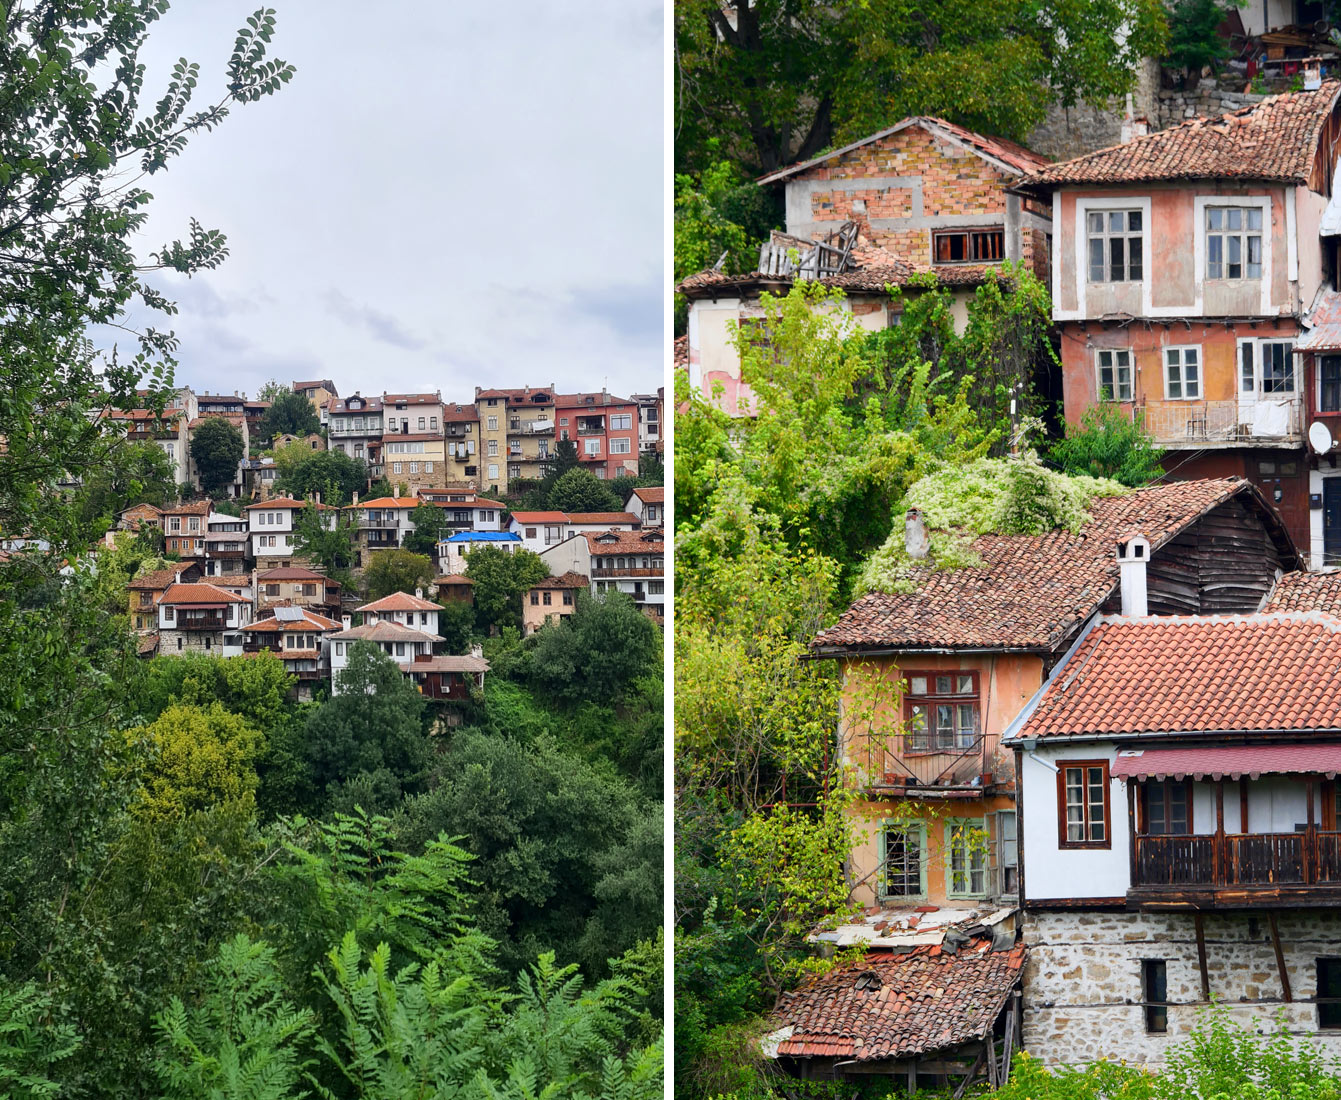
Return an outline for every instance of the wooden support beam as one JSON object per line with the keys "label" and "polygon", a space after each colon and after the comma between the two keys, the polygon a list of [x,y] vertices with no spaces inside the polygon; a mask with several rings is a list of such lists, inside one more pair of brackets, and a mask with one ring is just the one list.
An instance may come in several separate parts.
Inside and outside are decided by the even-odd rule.
{"label": "wooden support beam", "polygon": [[908,1065],[907,1076],[907,1090],[909,1095],[914,1095],[917,1091],[917,1059],[911,1059]]}
{"label": "wooden support beam", "polygon": [[952,1095],[952,1100],[960,1100],[969,1086],[975,1081],[987,1050],[986,1044],[980,1048],[976,1058],[969,1068],[967,1073]]}
{"label": "wooden support beam", "polygon": [[1202,913],[1198,910],[1194,915],[1194,919],[1202,1000],[1210,1001],[1210,993],[1203,919]]}
{"label": "wooden support beam", "polygon": [[1013,1041],[1015,1028],[1015,1006],[1012,1004],[1007,1013],[1001,1066],[998,1076],[1002,1086],[1009,1080]]}
{"label": "wooden support beam", "polygon": [[1277,965],[1282,987],[1283,998],[1286,1003],[1292,1002],[1292,994],[1278,929],[1276,914],[1274,910],[1268,913],[1269,923]]}

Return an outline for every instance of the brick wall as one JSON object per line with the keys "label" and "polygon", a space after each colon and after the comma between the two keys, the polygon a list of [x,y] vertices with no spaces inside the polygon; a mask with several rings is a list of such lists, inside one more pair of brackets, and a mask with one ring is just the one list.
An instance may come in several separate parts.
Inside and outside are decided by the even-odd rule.
{"label": "brick wall", "polygon": [[[1084,1063],[1103,1057],[1159,1065],[1171,1045],[1186,1039],[1203,1008],[1193,917],[1187,913],[1152,913],[1100,910],[1026,913],[1022,933],[1030,951],[1025,973],[1023,1023],[1025,1049],[1047,1063]],[[1341,914],[1325,910],[1286,910],[1277,915],[1293,1000],[1284,1004],[1266,912],[1206,913],[1204,924],[1210,990],[1239,1022],[1270,1030],[1276,1014],[1283,1012],[1292,1035],[1321,1042],[1332,1056],[1341,1055],[1341,1034],[1317,1032],[1316,959],[1341,956]],[[1166,959],[1168,1032],[1159,1036],[1146,1033],[1142,996],[1141,961],[1148,959]]]}

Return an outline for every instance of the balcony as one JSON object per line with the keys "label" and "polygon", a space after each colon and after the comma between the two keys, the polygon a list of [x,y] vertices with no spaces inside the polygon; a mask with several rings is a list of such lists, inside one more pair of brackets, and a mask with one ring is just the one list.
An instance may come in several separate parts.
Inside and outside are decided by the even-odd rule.
{"label": "balcony", "polygon": [[554,420],[538,420],[536,421],[525,421],[521,423],[519,428],[511,430],[510,434],[519,434],[528,436],[547,435],[553,435],[555,428]]}
{"label": "balcony", "polygon": [[994,783],[986,734],[939,739],[923,730],[891,735],[889,747],[901,746],[902,752],[871,750],[867,762],[868,785],[873,792],[881,794],[896,794],[917,798],[962,797],[966,794],[980,796]]}
{"label": "balcony", "polygon": [[165,625],[164,629],[174,629],[184,631],[220,631],[233,628],[224,614],[194,614],[190,615],[178,613],[176,617],[176,621]]}
{"label": "balcony", "polygon": [[1173,448],[1214,446],[1277,445],[1299,443],[1302,439],[1302,403],[1298,395],[1279,398],[1262,396],[1252,400],[1160,401],[1147,403],[1141,410],[1144,425],[1160,446]]}
{"label": "balcony", "polygon": [[605,430],[603,426],[585,426],[579,425],[577,432],[579,436],[596,436],[605,434]]}
{"label": "balcony", "polygon": [[654,577],[659,578],[664,576],[664,567],[646,568],[625,568],[611,567],[609,568],[592,568],[590,575],[594,578],[631,578],[635,577],[644,578]]}
{"label": "balcony", "polygon": [[1281,904],[1332,906],[1341,901],[1341,832],[1306,827],[1289,833],[1135,835],[1131,885],[1127,901],[1143,908],[1197,908],[1209,905],[1234,906],[1272,905]]}

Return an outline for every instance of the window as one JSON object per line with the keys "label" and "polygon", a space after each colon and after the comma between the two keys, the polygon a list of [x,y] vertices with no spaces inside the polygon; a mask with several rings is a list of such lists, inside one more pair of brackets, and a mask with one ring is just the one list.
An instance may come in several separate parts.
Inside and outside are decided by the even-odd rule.
{"label": "window", "polygon": [[946,880],[947,895],[951,897],[977,897],[985,894],[986,833],[981,819],[947,821],[945,839],[948,856]]}
{"label": "window", "polygon": [[496,431],[498,427],[498,418],[496,415],[487,416],[487,430],[492,431]]}
{"label": "window", "polygon": [[997,894],[1015,894],[1018,890],[1018,855],[1016,810],[1004,810],[995,812],[993,836],[993,864],[996,869],[996,876],[993,888]]}
{"label": "window", "polygon": [[1261,278],[1262,236],[1262,210],[1257,207],[1207,207],[1206,259],[1207,263],[1206,277],[1210,279]]}
{"label": "window", "polygon": [[1059,848],[1110,848],[1108,761],[1072,761],[1059,763],[1058,774],[1059,808]]}
{"label": "window", "polygon": [[180,532],[181,528],[181,518],[173,516],[169,520],[169,531],[174,532]]}
{"label": "window", "polygon": [[1333,958],[1318,958],[1317,963],[1317,984],[1318,1020],[1319,1028],[1341,1028],[1341,959]]}
{"label": "window", "polygon": [[510,479],[519,479],[521,476],[521,466],[517,464],[513,464],[508,467]]}
{"label": "window", "polygon": [[1153,835],[1175,835],[1186,836],[1192,833],[1192,819],[1190,781],[1166,780],[1152,780],[1142,784],[1142,794],[1145,813],[1145,833]]}
{"label": "window", "polygon": [[1100,400],[1132,401],[1133,397],[1131,361],[1131,350],[1101,350],[1097,352],[1098,382]]}
{"label": "window", "polygon": [[522,451],[522,445],[520,440],[511,440],[509,443],[509,453],[513,455],[521,455]]}
{"label": "window", "polygon": [[882,875],[879,890],[882,897],[915,897],[925,895],[926,891],[924,872],[925,828],[921,822],[887,822],[880,833]]}
{"label": "window", "polygon": [[1145,1024],[1147,1033],[1160,1034],[1167,1032],[1167,986],[1166,961],[1161,959],[1143,960],[1141,964],[1142,980],[1142,1001],[1144,1005]]}
{"label": "window", "polygon": [[498,465],[493,463],[492,463],[487,466],[488,473],[487,475],[489,479],[494,480],[498,479]]}
{"label": "window", "polygon": [[402,463],[397,462],[393,464],[393,474],[402,474]]}
{"label": "window", "polygon": [[401,642],[397,642],[395,645],[395,650],[396,656],[405,656],[405,643]]}
{"label": "window", "polygon": [[617,438],[611,440],[611,444],[610,449],[612,454],[627,454],[631,452],[631,440],[627,438]]}
{"label": "window", "polygon": [[562,595],[562,601],[565,606],[572,606],[574,602],[573,594],[571,590],[565,590]]}
{"label": "window", "polygon": [[345,642],[335,642],[335,651],[337,656],[344,656],[345,648]]}
{"label": "window", "polygon": [[435,415],[430,418],[430,430],[435,431],[438,429],[438,419]]}
{"label": "window", "polygon": [[433,472],[434,462],[428,462],[424,464],[424,472],[427,474],[432,474]]}
{"label": "window", "polygon": [[265,585],[265,592],[267,596],[278,596],[280,592],[280,585],[277,583],[269,583]]}
{"label": "window", "polygon": [[180,652],[183,648],[183,639],[179,637],[177,640],[177,648]]}
{"label": "window", "polygon": [[1140,281],[1143,276],[1142,211],[1090,211],[1087,216],[1089,272],[1089,282],[1096,283],[1130,281]]}
{"label": "window", "polygon": [[530,592],[530,602],[532,606],[539,606],[539,594],[535,592]]}
{"label": "window", "polygon": [[648,590],[649,594],[664,594],[664,581],[660,580],[652,580],[648,582]]}
{"label": "window", "polygon": [[489,440],[487,443],[487,453],[488,457],[498,457],[498,440]]}
{"label": "window", "polygon": [[978,688],[976,672],[908,672],[906,676],[905,714],[907,729],[904,739],[904,752],[937,752],[971,748],[977,738],[978,716]]}
{"label": "window", "polygon": [[419,474],[419,464],[416,462],[411,462],[409,465],[409,474]]}
{"label": "window", "polygon": [[998,262],[1004,258],[1004,228],[933,233],[934,263],[944,263]]}
{"label": "window", "polygon": [[653,521],[658,518],[657,505],[647,505],[645,511],[646,517],[648,521]]}
{"label": "window", "polygon": [[426,418],[421,416],[417,418],[417,426],[420,431],[425,430],[426,424]]}
{"label": "window", "polygon": [[1341,412],[1341,356],[1323,356],[1320,361],[1319,396],[1318,412]]}
{"label": "window", "polygon": [[631,430],[632,426],[632,414],[615,414],[611,416],[610,425],[611,430]]}
{"label": "window", "polygon": [[564,417],[565,418],[560,418],[559,422],[561,427],[565,427],[568,426],[569,422],[568,418]]}
{"label": "window", "polygon": [[1199,347],[1168,347],[1165,352],[1165,397],[1169,400],[1191,400],[1200,398],[1199,361]]}
{"label": "window", "polygon": [[600,454],[600,445],[601,441],[598,439],[589,439],[584,441],[584,452],[589,455],[596,455]]}
{"label": "window", "polygon": [[533,527],[527,527],[525,530],[525,537],[529,539],[533,539],[537,537],[537,528]]}
{"label": "window", "polygon": [[169,605],[164,607],[164,620],[167,622],[173,622],[175,615],[175,608]]}
{"label": "window", "polygon": [[1273,341],[1260,344],[1262,379],[1262,392],[1267,394],[1278,393],[1292,393],[1295,389],[1293,362],[1293,346],[1291,342]]}

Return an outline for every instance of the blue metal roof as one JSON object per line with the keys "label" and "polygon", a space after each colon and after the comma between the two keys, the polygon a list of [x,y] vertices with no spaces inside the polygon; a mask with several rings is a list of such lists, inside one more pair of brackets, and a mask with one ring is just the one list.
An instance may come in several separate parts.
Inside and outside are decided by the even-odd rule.
{"label": "blue metal roof", "polygon": [[450,543],[473,542],[521,542],[521,536],[511,532],[483,532],[468,531],[451,534],[445,541]]}

